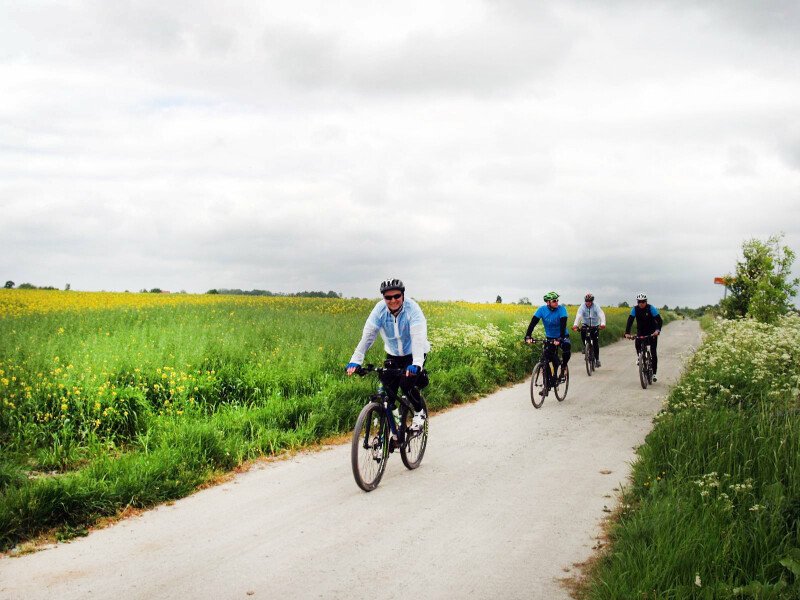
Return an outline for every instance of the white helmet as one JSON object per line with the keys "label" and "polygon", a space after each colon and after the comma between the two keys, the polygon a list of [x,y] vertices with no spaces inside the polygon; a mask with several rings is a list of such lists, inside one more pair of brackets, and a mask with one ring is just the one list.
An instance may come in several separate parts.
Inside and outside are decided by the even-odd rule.
{"label": "white helmet", "polygon": [[641,292],[636,296],[637,303],[639,301],[645,300],[644,301],[648,300],[647,299],[647,295],[645,293]]}

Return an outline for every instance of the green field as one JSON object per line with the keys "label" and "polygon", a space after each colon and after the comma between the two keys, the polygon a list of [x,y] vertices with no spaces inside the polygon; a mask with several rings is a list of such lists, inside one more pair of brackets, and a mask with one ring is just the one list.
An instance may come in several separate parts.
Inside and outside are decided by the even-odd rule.
{"label": "green field", "polygon": [[[4,549],[54,527],[61,538],[75,535],[102,516],[113,515],[127,507],[145,507],[188,494],[203,483],[254,458],[292,450],[351,430],[360,408],[375,384],[373,379],[347,378],[343,372],[375,300],[228,297],[137,294],[92,294],[2,290],[0,294],[0,428],[0,545]],[[521,340],[534,307],[511,305],[423,302],[432,348],[426,364],[433,382],[424,392],[432,410],[464,401],[526,376],[534,359]],[[609,327],[602,335],[603,342],[618,338],[624,329],[626,310],[608,309]],[[382,343],[377,342],[367,359],[378,364],[383,358]]]}

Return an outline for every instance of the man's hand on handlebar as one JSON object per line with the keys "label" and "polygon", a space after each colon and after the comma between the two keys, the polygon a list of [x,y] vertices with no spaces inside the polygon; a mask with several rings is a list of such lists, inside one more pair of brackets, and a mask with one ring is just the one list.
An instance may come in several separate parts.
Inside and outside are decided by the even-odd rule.
{"label": "man's hand on handlebar", "polygon": [[359,369],[361,365],[357,363],[349,363],[346,367],[346,372],[348,376],[352,375]]}

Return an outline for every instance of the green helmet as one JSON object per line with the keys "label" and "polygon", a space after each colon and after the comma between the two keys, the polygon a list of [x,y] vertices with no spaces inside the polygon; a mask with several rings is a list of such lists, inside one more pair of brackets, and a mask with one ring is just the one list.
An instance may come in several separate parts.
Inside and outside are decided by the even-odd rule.
{"label": "green helmet", "polygon": [[545,302],[559,299],[559,295],[556,291],[552,291],[547,293],[543,296]]}

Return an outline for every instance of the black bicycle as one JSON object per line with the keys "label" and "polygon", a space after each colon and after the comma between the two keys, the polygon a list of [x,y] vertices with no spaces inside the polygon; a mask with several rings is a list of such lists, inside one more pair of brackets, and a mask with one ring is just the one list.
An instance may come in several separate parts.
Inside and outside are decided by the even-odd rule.
{"label": "black bicycle", "polygon": [[543,404],[545,398],[552,389],[558,401],[563,401],[566,397],[569,385],[569,371],[566,367],[563,381],[558,376],[558,368],[560,364],[556,350],[552,353],[553,359],[549,361],[546,359],[548,346],[553,346],[553,341],[545,339],[531,339],[532,344],[542,343],[542,350],[539,362],[534,366],[531,379],[530,390],[531,401],[534,408],[540,408]]}
{"label": "black bicycle", "polygon": [[361,376],[376,372],[381,383],[376,392],[370,396],[368,401],[359,414],[353,433],[351,449],[351,461],[354,478],[360,488],[368,492],[374,490],[378,485],[384,473],[389,455],[399,448],[403,464],[410,470],[416,469],[423,459],[428,437],[428,409],[424,398],[420,395],[426,417],[423,426],[418,429],[412,427],[414,408],[409,399],[402,393],[392,394],[385,386],[385,379],[404,375],[406,369],[390,368],[381,368],[370,364],[357,369],[355,373]]}
{"label": "black bicycle", "polygon": [[587,374],[591,376],[595,369],[597,360],[595,352],[594,341],[593,337],[599,330],[599,326],[592,326],[582,325],[582,337],[584,341],[584,357]]}
{"label": "black bicycle", "polygon": [[631,338],[639,341],[639,350],[637,354],[638,360],[637,359],[640,382],[643,389],[646,389],[648,385],[653,383],[653,379],[654,375],[652,357],[650,349],[650,338],[655,337],[651,335],[639,336],[638,335]]}

